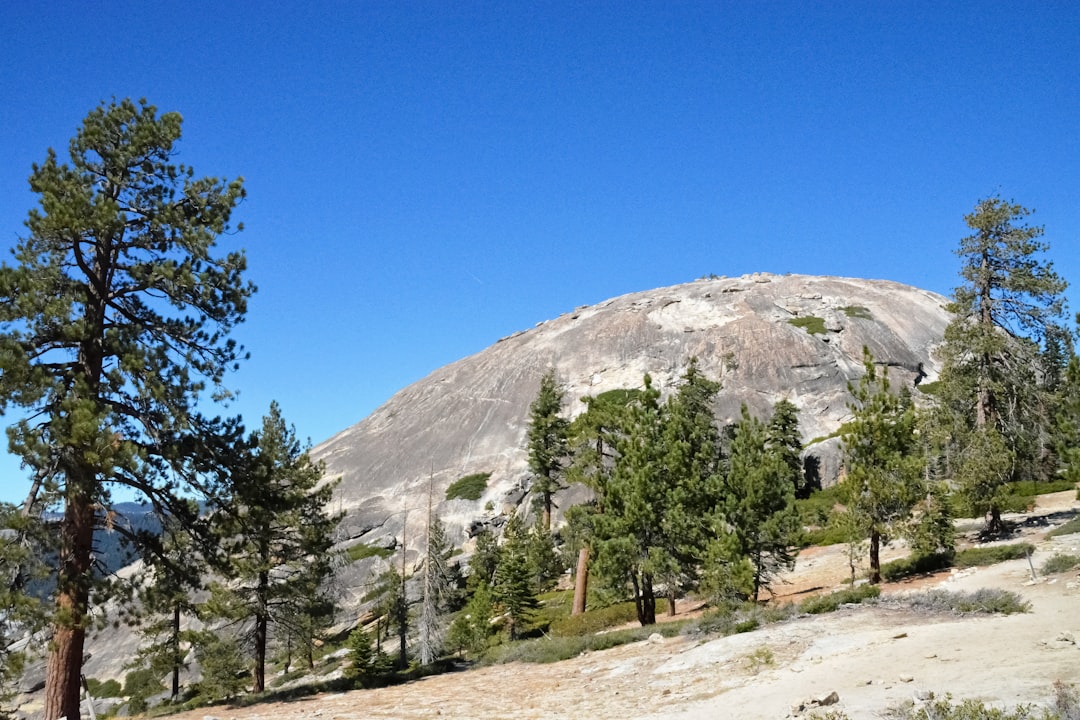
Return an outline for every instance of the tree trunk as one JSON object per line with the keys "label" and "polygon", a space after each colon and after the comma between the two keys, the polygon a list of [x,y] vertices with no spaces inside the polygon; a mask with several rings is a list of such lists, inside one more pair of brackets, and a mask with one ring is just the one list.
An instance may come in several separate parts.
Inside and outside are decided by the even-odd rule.
{"label": "tree trunk", "polygon": [[642,576],[642,605],[641,625],[651,625],[656,623],[656,600],[653,588],[652,576],[645,572]]}
{"label": "tree trunk", "polygon": [[180,604],[176,603],[173,608],[172,629],[172,635],[171,639],[172,647],[172,668],[171,691],[171,700],[175,702],[179,695],[179,680],[181,660],[180,655],[180,629],[181,611]]}
{"label": "tree trunk", "polygon": [[674,584],[669,587],[667,596],[668,602],[667,615],[673,617],[676,615],[676,590]]}
{"label": "tree trunk", "polygon": [[872,585],[881,583],[880,564],[880,533],[876,530],[872,530],[870,537],[870,576],[869,581]]}
{"label": "tree trunk", "polygon": [[405,591],[404,583],[403,581],[401,590],[402,594],[397,611],[399,646],[399,650],[398,665],[401,670],[407,669],[408,665],[407,654],[407,632],[408,628],[406,599],[404,595]]}
{"label": "tree trunk", "polygon": [[[260,693],[265,690],[265,670],[268,636],[268,602],[270,578],[267,569],[259,572],[257,596],[258,609],[255,621],[255,658],[253,692]],[[261,555],[265,568],[266,559],[269,555],[269,549],[264,547]]]}
{"label": "tree trunk", "polygon": [[581,614],[585,612],[587,595],[588,573],[589,547],[582,547],[579,551],[575,580],[575,589],[571,614],[572,616]]}
{"label": "tree trunk", "polygon": [[255,653],[254,672],[253,693],[262,693],[265,689],[265,662],[267,643],[267,620],[264,615],[256,617],[255,634]]}
{"label": "tree trunk", "polygon": [[68,483],[64,517],[61,523],[61,547],[58,565],[56,600],[56,612],[46,671],[46,684],[43,720],[57,720],[62,717],[74,720],[80,719],[80,687],[85,638],[85,628],[89,594],[89,579],[93,544],[94,510],[92,495],[93,475],[86,472],[80,480],[73,471],[67,478]]}

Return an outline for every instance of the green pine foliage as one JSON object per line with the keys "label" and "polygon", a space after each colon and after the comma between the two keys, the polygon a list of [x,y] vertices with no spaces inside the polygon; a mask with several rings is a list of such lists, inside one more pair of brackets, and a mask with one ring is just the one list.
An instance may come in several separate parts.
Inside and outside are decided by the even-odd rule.
{"label": "green pine foliage", "polygon": [[346,648],[348,652],[347,660],[343,672],[344,676],[362,686],[370,680],[384,676],[392,672],[393,668],[393,660],[377,646],[370,633],[358,625],[350,634],[346,642]]}
{"label": "green pine foliage", "polygon": [[193,645],[202,676],[196,687],[197,693],[204,701],[211,702],[231,699],[241,694],[247,686],[249,662],[241,648],[241,644],[232,636],[216,631],[207,630],[193,636]]}
{"label": "green pine foliage", "polygon": [[113,489],[122,489],[175,516],[194,533],[202,527],[197,518],[183,512],[185,499],[212,496],[237,428],[236,421],[216,419],[213,402],[228,396],[224,378],[246,354],[228,335],[243,318],[254,287],[243,278],[246,263],[243,251],[221,252],[217,238],[233,234],[232,212],[245,196],[242,181],[196,176],[190,167],[173,163],[181,133],[181,116],[173,111],[159,115],[154,105],[124,100],[102,104],[87,115],[70,144],[67,161],[50,149],[43,163],[33,165],[29,188],[40,198],[12,255],[14,265],[0,265],[0,412],[17,419],[8,429],[10,448],[35,477],[29,505],[40,512],[44,498],[56,502],[67,521],[57,528],[66,551],[55,557],[58,600],[50,653],[58,662],[49,665],[46,717],[78,716],[82,648],[90,612],[108,589],[93,573],[94,536],[101,518],[112,516]]}
{"label": "green pine foliage", "polygon": [[1045,476],[1056,472],[1056,462],[1043,462],[1054,454],[1054,435],[1068,434],[1068,428],[1055,432],[1051,422],[1058,414],[1059,382],[1071,351],[1067,333],[1060,327],[1066,284],[1043,257],[1049,246],[1042,240],[1043,228],[1025,224],[1029,209],[994,197],[980,201],[965,220],[974,233],[962,239],[959,248],[961,285],[956,289],[950,309],[955,317],[946,330],[940,354],[943,361],[936,413],[942,453],[961,494],[972,509],[987,516],[987,533],[1002,532],[1001,487],[1011,481]]}
{"label": "green pine foliage", "polygon": [[486,583],[481,583],[476,588],[469,600],[450,625],[447,640],[448,646],[459,653],[475,656],[487,649],[492,633],[492,620],[494,609],[494,601],[492,591]]}
{"label": "green pine foliage", "polygon": [[789,448],[771,436],[770,428],[749,413],[744,404],[732,441],[723,495],[720,503],[718,524],[726,524],[726,529],[735,540],[735,558],[746,558],[753,570],[751,597],[757,601],[761,589],[767,589],[779,572],[793,568],[801,529],[798,510],[795,504],[795,492],[798,481],[788,455]]}
{"label": "green pine foliage", "polygon": [[47,617],[47,608],[37,592],[26,592],[32,586],[47,580],[50,571],[45,560],[55,551],[52,532],[39,516],[21,513],[15,506],[0,503],[0,718],[14,714],[14,709],[9,704],[14,699],[29,654],[19,641],[24,637],[40,630]]}
{"label": "green pine foliage", "polygon": [[553,495],[565,487],[565,476],[569,458],[569,421],[561,416],[564,395],[564,391],[557,381],[554,369],[550,369],[542,376],[538,393],[530,408],[530,419],[527,437],[529,468],[533,476],[531,491],[536,505],[541,511],[545,529],[550,530],[552,513],[554,509]]}
{"label": "green pine foliage", "polygon": [[445,496],[447,500],[462,499],[472,501],[476,501],[480,499],[490,479],[490,473],[474,473],[462,477],[450,484],[446,491]]}
{"label": "green pine foliage", "polygon": [[492,530],[486,526],[477,534],[475,549],[469,563],[469,574],[466,581],[467,590],[472,592],[480,585],[486,585],[490,587],[493,583],[496,569],[499,563],[500,553],[497,539]]}
{"label": "green pine foliage", "polygon": [[914,507],[926,491],[923,483],[924,457],[917,442],[915,409],[909,397],[892,393],[886,370],[876,368],[871,352],[864,348],[864,374],[857,387],[852,387],[853,402],[851,408],[854,417],[843,437],[843,451],[847,474],[843,482],[852,543],[869,539],[870,583],[880,583],[880,547],[891,538],[907,533]]}
{"label": "green pine foliage", "polygon": [[517,519],[512,519],[504,533],[504,543],[500,548],[498,564],[494,573],[492,589],[494,597],[500,609],[506,617],[510,640],[517,639],[538,606],[537,591],[532,570],[529,565],[527,531],[521,527]]}
{"label": "green pine foliage", "polygon": [[546,592],[554,588],[559,577],[563,574],[565,567],[555,545],[555,538],[550,531],[545,528],[542,519],[538,519],[527,532],[525,541],[527,561],[534,585],[539,593]]}
{"label": "green pine foliage", "polygon": [[825,326],[824,319],[816,316],[807,316],[803,317],[798,317],[788,320],[788,323],[796,327],[804,330],[811,335],[824,334],[827,332]]}
{"label": "green pine foliage", "polygon": [[247,639],[254,652],[254,692],[264,691],[267,653],[276,631],[279,641],[299,642],[310,657],[321,627],[332,619],[333,605],[326,592],[334,570],[333,535],[341,516],[325,512],[335,485],[322,482],[322,466],[311,461],[306,448],[296,439],[295,429],[287,425],[276,402],[272,404],[260,431],[253,433],[238,460],[231,487],[232,493],[216,512],[225,566],[223,572],[229,581],[214,583],[206,613],[250,628]]}
{"label": "green pine foliage", "polygon": [[445,619],[452,609],[457,609],[460,584],[460,573],[456,563],[450,561],[453,548],[446,535],[445,527],[438,515],[431,513],[428,525],[423,574],[423,591],[421,613],[419,619],[419,638],[420,660],[422,665],[430,665],[442,652],[446,630]]}

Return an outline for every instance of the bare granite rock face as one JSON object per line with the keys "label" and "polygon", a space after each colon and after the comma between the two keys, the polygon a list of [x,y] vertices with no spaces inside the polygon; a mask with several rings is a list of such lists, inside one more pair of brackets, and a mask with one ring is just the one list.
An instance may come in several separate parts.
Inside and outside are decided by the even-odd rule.
{"label": "bare granite rock face", "polygon": [[[665,393],[676,386],[691,357],[697,357],[704,374],[724,383],[715,409],[721,424],[737,418],[743,402],[756,414],[766,418],[775,402],[785,397],[799,408],[804,443],[829,437],[849,417],[847,384],[862,374],[862,347],[867,346],[897,384],[936,380],[939,367],[932,354],[949,322],[946,297],[890,281],[792,275],[755,274],[736,278],[711,279],[627,295],[582,308],[500,340],[485,350],[444,367],[400,391],[367,418],[315,447],[312,456],[325,462],[329,476],[342,478],[335,505],[348,511],[345,545],[363,542],[390,548],[400,541],[406,519],[405,543],[411,550],[422,543],[430,477],[435,501],[455,544],[465,544],[471,523],[495,520],[522,500],[530,483],[525,445],[529,409],[543,373],[552,366],[566,389],[568,416],[577,416],[585,407],[580,398],[614,389],[639,387],[646,372]],[[444,501],[446,487],[462,475],[491,472],[490,484],[480,501]],[[837,477],[839,443],[834,440],[812,443],[806,452],[819,457],[826,485]]]}

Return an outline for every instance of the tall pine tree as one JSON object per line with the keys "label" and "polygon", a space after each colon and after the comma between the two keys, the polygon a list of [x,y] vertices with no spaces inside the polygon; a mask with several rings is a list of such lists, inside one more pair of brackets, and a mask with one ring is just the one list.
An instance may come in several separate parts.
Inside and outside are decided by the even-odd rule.
{"label": "tall pine tree", "polygon": [[217,253],[216,239],[230,230],[231,212],[244,196],[242,182],[196,177],[191,168],[173,163],[182,120],[178,113],[158,114],[152,105],[124,100],[99,106],[86,117],[71,143],[66,164],[50,149],[43,164],[34,166],[29,182],[41,205],[29,213],[26,236],[16,245],[14,266],[0,265],[0,412],[19,407],[23,418],[9,428],[9,447],[42,481],[41,490],[60,497],[59,552],[56,557],[57,577],[43,716],[47,720],[79,717],[80,674],[94,578],[92,563],[95,530],[113,508],[112,488],[120,487],[189,525],[196,522],[183,508],[184,498],[204,494],[206,480],[218,477],[205,463],[207,438],[228,431],[224,425],[201,414],[199,402],[221,394],[223,378],[243,354],[227,334],[243,319],[253,287],[242,279],[245,263],[243,252]]}
{"label": "tall pine tree", "polygon": [[268,649],[275,627],[285,636],[288,629],[303,629],[313,613],[325,607],[326,584],[334,569],[332,552],[333,534],[341,516],[326,512],[335,484],[322,483],[322,467],[312,461],[274,402],[263,422],[261,430],[253,434],[233,482],[228,505],[218,509],[223,547],[227,556],[226,581],[215,584],[209,609],[221,617],[246,627],[254,656],[254,692],[265,690],[265,668]]}
{"label": "tall pine tree", "polygon": [[961,240],[959,250],[962,283],[955,291],[950,309],[956,316],[947,328],[941,354],[944,363],[940,386],[943,420],[949,427],[949,451],[960,491],[975,511],[986,513],[988,532],[999,532],[1003,527],[1000,512],[1000,492],[1007,481],[1038,475],[1039,457],[1047,427],[1044,375],[1039,372],[1041,346],[1059,332],[1067,283],[1054,272],[1052,264],[1042,258],[1049,246],[1041,240],[1043,228],[1022,223],[1031,212],[1024,207],[995,197],[980,201],[964,221],[975,232]]}
{"label": "tall pine tree", "polygon": [[909,397],[892,393],[886,369],[877,369],[870,351],[864,348],[864,374],[857,387],[850,387],[853,398],[851,409],[853,416],[842,437],[846,476],[842,480],[850,527],[857,539],[869,539],[870,583],[880,583],[880,547],[890,539],[906,531],[915,505],[926,493],[923,480],[925,458],[917,441],[915,409]]}
{"label": "tall pine tree", "polygon": [[529,467],[533,475],[532,493],[541,509],[544,528],[550,531],[553,508],[553,495],[565,487],[565,475],[568,462],[568,435],[569,421],[561,416],[564,393],[556,378],[554,369],[550,369],[542,376],[537,397],[530,406],[530,421],[527,435]]}
{"label": "tall pine tree", "polygon": [[719,508],[720,516],[735,539],[734,547],[739,556],[745,557],[753,568],[752,589],[753,600],[757,601],[761,589],[767,588],[781,570],[790,570],[794,565],[801,525],[795,502],[795,485],[792,466],[785,447],[771,443],[770,427],[750,415],[745,405],[735,430],[730,452],[729,467]]}

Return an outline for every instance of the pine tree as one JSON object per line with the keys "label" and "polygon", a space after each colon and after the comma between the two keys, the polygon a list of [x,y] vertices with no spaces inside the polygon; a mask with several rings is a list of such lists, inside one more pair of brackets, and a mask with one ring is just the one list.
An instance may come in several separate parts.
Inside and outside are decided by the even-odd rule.
{"label": "pine tree", "polygon": [[892,537],[906,532],[914,506],[926,493],[923,484],[924,457],[918,444],[915,410],[910,400],[891,392],[887,371],[878,371],[869,350],[864,348],[864,374],[857,387],[850,387],[854,400],[850,407],[853,415],[842,437],[846,476],[843,480],[844,496],[855,540],[869,539],[871,583],[880,583],[880,547]]}
{"label": "pine tree", "polygon": [[[34,166],[29,182],[41,205],[29,213],[26,236],[15,247],[15,266],[0,265],[0,413],[17,406],[23,417],[9,428],[9,447],[35,474],[35,487],[61,498],[55,605],[46,677],[45,720],[79,717],[80,673],[93,584],[92,555],[96,525],[113,510],[111,488],[126,487],[158,509],[176,514],[181,498],[206,494],[205,483],[218,479],[207,444],[230,431],[230,423],[202,416],[203,401],[226,394],[221,383],[243,354],[227,334],[243,318],[253,287],[242,279],[245,263],[243,252],[216,255],[216,239],[230,230],[230,214],[244,196],[242,182],[195,177],[191,168],[171,163],[182,126],[179,113],[158,114],[152,105],[125,100],[99,106],[86,117],[69,146],[69,165],[50,150],[43,164]],[[185,525],[196,526],[196,518],[184,517]]]}
{"label": "pine tree", "polygon": [[752,594],[756,602],[762,588],[768,588],[780,570],[790,570],[794,565],[801,524],[795,502],[795,483],[792,476],[793,469],[784,446],[773,444],[769,427],[751,415],[743,404],[740,421],[736,426],[730,453],[729,466],[719,510],[722,519],[736,539],[739,553],[748,560],[753,569]]}
{"label": "pine tree", "polygon": [[523,627],[538,606],[537,594],[528,560],[527,533],[516,519],[512,519],[504,532],[504,542],[500,547],[499,562],[495,571],[492,589],[494,597],[507,617],[510,640],[517,640]]}
{"label": "pine tree", "polygon": [[265,690],[265,667],[272,629],[277,626],[286,627],[323,604],[326,583],[333,571],[333,534],[341,515],[330,515],[326,512],[335,484],[322,483],[322,466],[313,463],[291,427],[287,426],[276,403],[272,404],[259,432],[254,433],[233,477],[231,498],[216,514],[221,523],[222,544],[227,558],[225,573],[229,581],[215,584],[209,611],[235,623],[250,624],[249,634],[254,654],[254,692]]}
{"label": "pine tree", "polygon": [[681,587],[695,585],[709,531],[709,522],[719,487],[720,441],[710,406],[720,385],[702,376],[692,360],[677,392],[664,404],[649,375],[644,376],[644,388],[635,394],[618,417],[619,429],[611,434],[615,450],[610,471],[597,476],[604,480],[597,488],[597,511],[590,515],[598,571],[613,585],[631,585],[639,622],[643,625],[655,623],[656,587],[665,585],[670,602]]}
{"label": "pine tree", "polygon": [[207,630],[192,635],[195,656],[201,670],[202,676],[198,684],[198,694],[207,701],[229,700],[244,691],[246,660],[240,644],[234,636],[216,631]]}
{"label": "pine tree", "polygon": [[421,613],[419,620],[419,643],[421,664],[429,665],[436,659],[442,650],[445,631],[444,618],[456,604],[459,574],[455,565],[450,562],[453,547],[446,536],[445,527],[438,515],[429,512],[424,571],[424,582]]}
{"label": "pine tree", "polygon": [[170,696],[174,702],[180,693],[180,672],[186,668],[185,655],[182,646],[185,639],[182,623],[183,615],[193,615],[196,611],[195,593],[203,588],[201,569],[207,566],[205,558],[195,563],[196,551],[189,537],[176,520],[166,516],[161,522],[161,533],[157,544],[158,551],[147,556],[150,573],[149,580],[140,593],[141,605],[145,616],[140,624],[141,647],[129,667],[133,669],[148,669],[157,677],[170,676]]}
{"label": "pine tree", "polygon": [[534,586],[541,592],[545,592],[555,587],[558,578],[562,575],[564,568],[555,547],[555,539],[549,530],[545,529],[541,517],[527,530],[525,539],[526,553],[527,562]]}
{"label": "pine tree", "polygon": [[1063,477],[1071,482],[1080,483],[1080,357],[1074,356],[1069,359],[1061,389],[1055,421],[1055,438],[1057,445],[1057,453],[1062,459]]}
{"label": "pine tree", "polygon": [[498,541],[491,529],[485,526],[476,536],[476,542],[475,549],[469,563],[469,575],[467,579],[467,589],[472,593],[480,584],[491,586],[494,580],[494,575],[499,562],[499,552]]}
{"label": "pine tree", "polygon": [[40,631],[46,616],[46,609],[36,593],[27,592],[29,585],[46,579],[49,571],[44,562],[50,551],[50,532],[38,515],[0,502],[0,718],[14,716],[14,709],[7,706],[16,694],[28,654],[19,641]]}
{"label": "pine tree", "polygon": [[493,599],[490,587],[485,583],[481,583],[476,588],[468,602],[452,623],[448,635],[448,643],[455,650],[472,654],[478,654],[486,648],[491,634],[491,623],[493,611]]}
{"label": "pine tree", "polygon": [[657,543],[665,507],[664,502],[666,479],[663,472],[662,413],[658,390],[652,386],[652,378],[646,375],[642,392],[626,409],[620,434],[615,438],[616,456],[613,468],[602,489],[602,510],[592,518],[595,535],[595,568],[613,585],[631,584],[638,620],[642,626],[656,623],[656,604],[654,580],[657,573],[673,573],[675,562]]}
{"label": "pine tree", "polygon": [[603,511],[603,498],[615,459],[615,442],[623,424],[627,405],[638,396],[639,391],[622,389],[605,392],[595,397],[587,396],[582,399],[588,408],[571,423],[569,432],[571,456],[567,474],[569,481],[582,483],[594,491],[597,500],[589,505],[580,505],[567,509],[567,521],[570,535],[579,541],[578,553],[575,571],[575,590],[572,608],[573,616],[585,612],[592,539],[594,535],[593,516]]}
{"label": "pine tree", "polygon": [[783,399],[774,404],[772,417],[768,424],[768,443],[771,449],[779,453],[788,469],[788,476],[798,498],[808,498],[812,489],[804,476],[804,464],[801,457],[803,448],[798,420],[798,408],[787,399]]}
{"label": "pine tree", "polygon": [[564,393],[552,368],[542,376],[537,397],[530,406],[530,421],[527,435],[528,445],[529,468],[533,475],[532,491],[541,510],[545,529],[550,531],[554,494],[565,487],[565,471],[568,460],[568,436],[569,422],[561,416]]}
{"label": "pine tree", "polygon": [[710,514],[715,504],[721,481],[721,440],[711,405],[720,389],[720,384],[707,378],[699,371],[697,358],[692,358],[676,392],[667,400],[662,417],[662,456],[663,474],[666,482],[661,529],[662,557],[670,558],[668,571],[656,574],[667,588],[669,615],[674,615],[678,591],[696,586],[702,562],[701,548],[707,544],[710,536]]}
{"label": "pine tree", "polygon": [[996,533],[1002,529],[999,492],[1004,483],[1027,476],[1038,476],[1039,457],[1046,433],[1046,389],[1038,372],[1041,345],[1059,335],[1066,284],[1054,271],[1051,263],[1040,258],[1049,248],[1041,239],[1044,229],[1021,224],[1031,211],[995,197],[980,201],[965,220],[974,233],[960,241],[962,285],[956,289],[950,309],[956,316],[946,329],[944,344],[940,352],[944,365],[940,380],[943,413],[950,428],[950,448],[960,490],[974,510],[987,514],[987,532]]}

